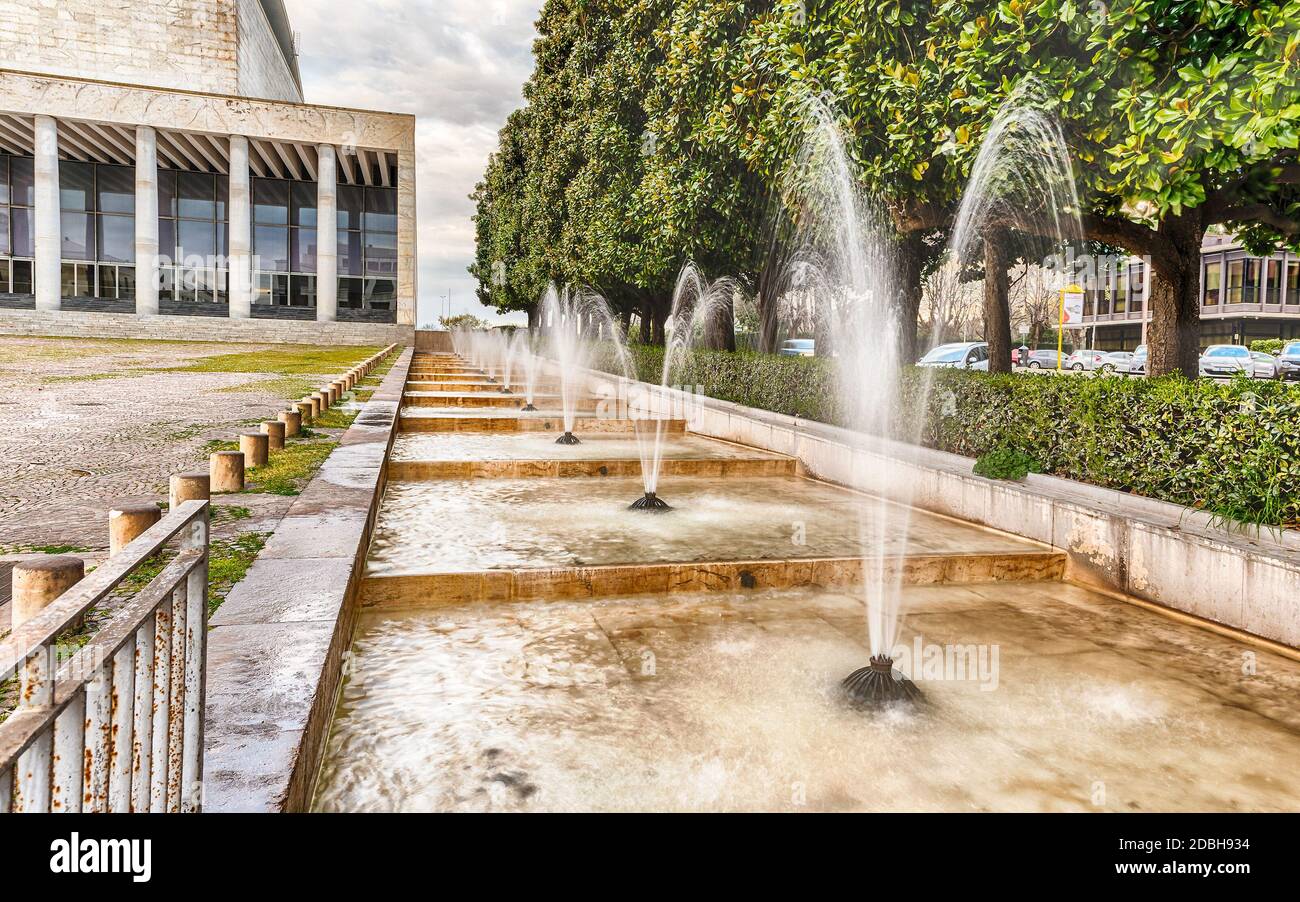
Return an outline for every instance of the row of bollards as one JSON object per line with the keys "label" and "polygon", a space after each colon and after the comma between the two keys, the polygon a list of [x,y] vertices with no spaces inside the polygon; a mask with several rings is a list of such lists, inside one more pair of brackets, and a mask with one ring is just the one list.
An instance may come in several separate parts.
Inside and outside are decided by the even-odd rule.
{"label": "row of bollards", "polygon": [[[394,347],[389,347],[348,371],[345,375],[279,413],[276,419],[261,423],[259,430],[240,433],[240,450],[216,452],[210,455],[208,472],[196,471],[173,474],[169,482],[169,509],[174,510],[188,500],[209,500],[212,493],[238,492],[244,489],[246,470],[266,464],[272,451],[284,449],[286,438],[298,435],[304,425],[318,418],[372,371]],[[14,629],[33,617],[85,576],[85,564],[82,558],[62,555],[48,555],[16,563],[12,572],[12,596],[10,610],[10,630]],[[119,503],[109,511],[109,556],[113,557],[162,518],[162,510],[155,501]]]}

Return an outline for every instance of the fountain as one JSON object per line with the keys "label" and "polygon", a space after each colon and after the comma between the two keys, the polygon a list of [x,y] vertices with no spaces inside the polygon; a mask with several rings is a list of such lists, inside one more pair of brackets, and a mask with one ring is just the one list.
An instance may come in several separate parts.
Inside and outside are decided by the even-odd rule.
{"label": "fountain", "polygon": [[[561,290],[552,284],[547,287],[540,305],[545,338],[560,371],[560,386],[563,417],[563,433],[555,442],[562,445],[575,445],[581,443],[574,433],[579,388],[586,383],[584,373],[590,360],[591,349],[588,336],[601,337],[607,331],[615,335],[614,320],[604,299],[595,292],[583,288],[567,287]],[[529,406],[532,401],[530,388]]]}
{"label": "fountain", "polygon": [[844,695],[854,706],[871,708],[895,702],[916,703],[921,693],[892,663],[901,614],[901,570],[884,554],[889,541],[908,534],[911,477],[907,470],[908,451],[920,437],[917,431],[923,418],[915,412],[900,410],[902,367],[899,319],[894,301],[897,270],[885,218],[863,193],[832,107],[820,97],[808,102],[809,132],[798,160],[787,178],[787,203],[796,211],[797,241],[783,284],[790,286],[781,305],[792,313],[811,307],[818,331],[818,354],[834,353],[838,374],[841,412],[846,424],[864,434],[864,453],[855,456],[865,481],[875,489],[859,508],[858,526],[863,565],[863,587],[870,652],[870,665],[853,672],[841,684]]}
{"label": "fountain", "polygon": [[[665,345],[659,386],[666,390],[676,386],[674,376],[680,377],[692,349],[700,343],[718,315],[734,296],[737,286],[733,279],[723,278],[709,283],[693,263],[688,262],[679,273],[675,286],[670,314],[665,324]],[[642,467],[643,496],[632,503],[628,509],[664,513],[672,509],[657,493],[661,468],[666,419],[662,416],[655,416],[654,431],[638,428],[635,433]],[[634,368],[622,350],[625,371]],[[635,374],[629,371],[629,378],[635,378]],[[665,390],[662,397],[669,398]]]}

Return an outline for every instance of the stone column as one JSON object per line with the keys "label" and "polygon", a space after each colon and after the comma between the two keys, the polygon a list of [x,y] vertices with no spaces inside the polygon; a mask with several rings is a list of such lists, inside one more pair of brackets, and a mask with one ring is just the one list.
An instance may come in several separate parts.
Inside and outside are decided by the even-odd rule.
{"label": "stone column", "polygon": [[61,306],[61,235],[57,123],[51,116],[36,115],[35,119],[34,202],[34,277],[35,306],[37,310],[59,310]]}
{"label": "stone column", "polygon": [[332,322],[337,319],[337,237],[336,159],[334,146],[322,143],[318,148],[317,257],[316,295],[317,303],[317,321]]}
{"label": "stone column", "polygon": [[16,563],[12,571],[12,602],[10,610],[10,628],[15,629],[36,615],[84,577],[84,562],[79,558],[67,556],[48,556]]}
{"label": "stone column", "polygon": [[251,206],[248,138],[233,134],[230,138],[228,200],[229,245],[228,250],[228,313],[231,318],[249,318],[251,314],[253,275],[251,251]]}
{"label": "stone column", "polygon": [[[135,308],[138,316],[159,314],[159,227],[156,134],[153,128],[139,125],[136,129],[135,158],[135,234],[136,294]],[[175,249],[169,249],[166,255],[169,261]]]}
{"label": "stone column", "polygon": [[414,147],[397,152],[397,171],[398,238],[396,323],[400,325],[414,325],[416,320],[416,301],[418,294],[418,257],[416,215],[416,163]]}

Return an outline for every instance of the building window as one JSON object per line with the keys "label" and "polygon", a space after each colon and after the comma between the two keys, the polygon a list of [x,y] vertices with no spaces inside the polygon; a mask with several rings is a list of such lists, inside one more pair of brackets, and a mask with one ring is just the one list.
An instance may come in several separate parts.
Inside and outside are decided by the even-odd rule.
{"label": "building window", "polygon": [[61,281],[61,294],[67,298],[134,299],[135,226],[134,213],[134,170],[129,166],[63,161],[59,168]]}
{"label": "building window", "polygon": [[33,221],[34,185],[33,159],[29,157],[15,157],[0,153],[0,294],[33,295],[32,278],[32,258],[34,254]]}
{"label": "building window", "polygon": [[1281,304],[1281,260],[1271,258],[1264,261],[1265,282],[1263,291],[1265,304]]}
{"label": "building window", "polygon": [[1285,303],[1292,306],[1300,305],[1300,260],[1291,259],[1287,261],[1286,272],[1286,284]]}
{"label": "building window", "polygon": [[1226,296],[1228,304],[1258,303],[1259,293],[1261,270],[1260,261],[1254,257],[1227,261],[1227,287]]}
{"label": "building window", "polygon": [[1214,262],[1206,262],[1204,266],[1203,282],[1204,288],[1204,306],[1218,306],[1221,300],[1222,278],[1222,262]]}
{"label": "building window", "polygon": [[218,174],[160,169],[158,173],[160,288],[159,299],[181,303],[227,303],[228,209],[228,177]]}
{"label": "building window", "polygon": [[[253,252],[256,257],[257,277],[254,304],[315,308],[317,301],[318,216],[316,183],[262,178],[253,178]],[[396,279],[396,190],[341,184],[336,190],[337,226],[338,305],[342,308],[384,310],[395,309]]]}

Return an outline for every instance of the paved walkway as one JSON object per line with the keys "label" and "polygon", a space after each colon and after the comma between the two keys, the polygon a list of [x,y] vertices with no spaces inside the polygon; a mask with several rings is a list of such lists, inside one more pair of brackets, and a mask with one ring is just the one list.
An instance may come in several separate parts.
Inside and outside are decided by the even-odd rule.
{"label": "paved walkway", "polygon": [[[165,496],[170,473],[206,467],[205,445],[210,439],[231,439],[242,426],[274,417],[287,400],[271,386],[239,389],[243,386],[285,378],[274,373],[152,372],[152,368],[180,366],[201,357],[264,350],[273,346],[206,343],[0,338],[0,460],[4,461],[4,478],[0,482],[0,553],[53,545],[70,545],[96,552],[107,547],[107,510],[120,499]],[[264,513],[279,518],[290,499],[241,495],[238,504],[248,508],[272,507]]]}

